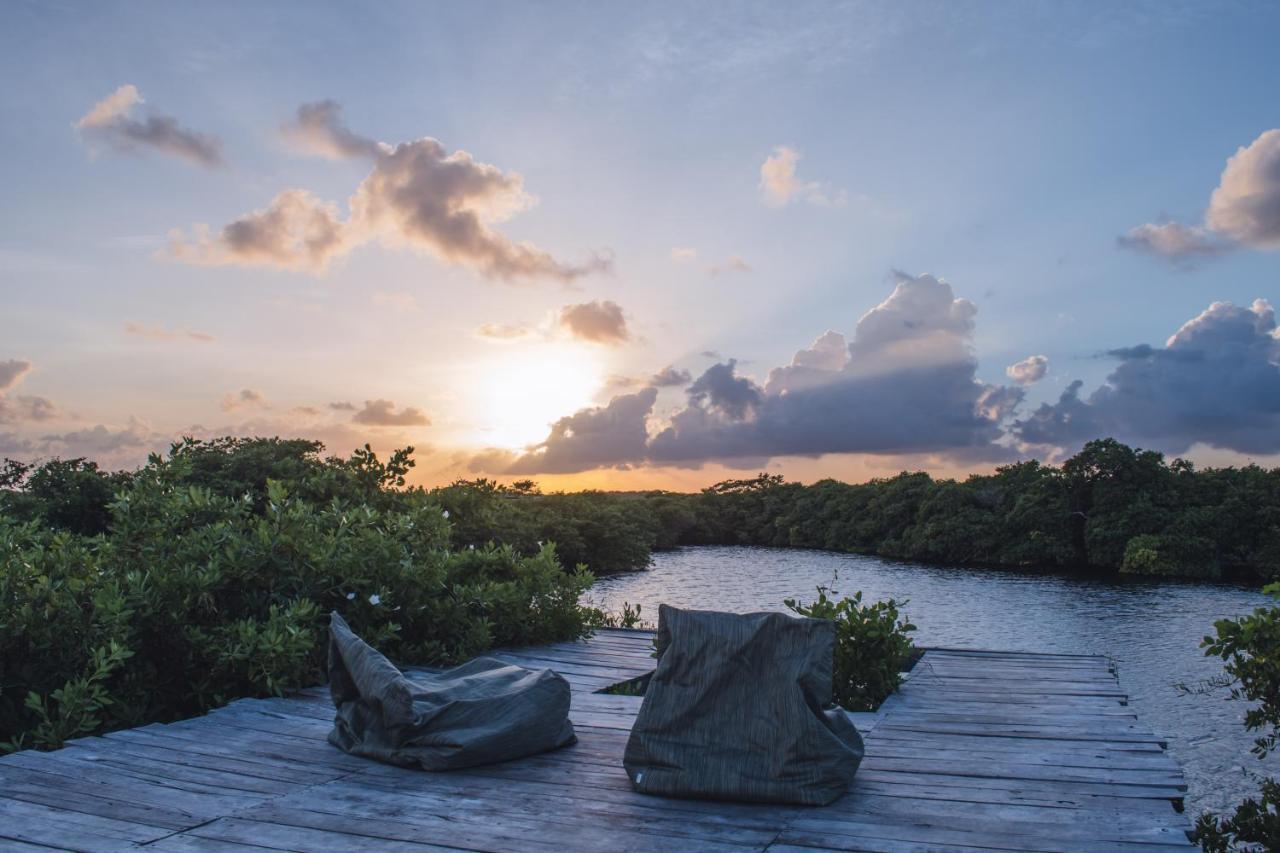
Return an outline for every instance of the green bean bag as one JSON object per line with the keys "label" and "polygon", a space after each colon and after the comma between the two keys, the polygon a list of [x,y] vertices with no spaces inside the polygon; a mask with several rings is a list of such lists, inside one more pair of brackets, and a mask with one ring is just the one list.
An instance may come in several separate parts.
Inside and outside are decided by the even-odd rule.
{"label": "green bean bag", "polygon": [[737,614],[686,610],[661,605],[656,642],[658,661],[626,747],[623,763],[636,792],[666,796],[816,805],[831,803],[849,788],[864,753],[862,738],[843,710],[831,703],[835,623],[774,613]]}
{"label": "green bean bag", "polygon": [[550,670],[531,670],[491,658],[478,658],[450,670],[408,679],[382,655],[355,635],[336,611],[330,621],[329,664],[330,693],[337,711],[329,742],[345,752],[401,766],[437,770],[455,769],[510,760],[568,745],[576,740],[569,716],[570,687],[563,677]]}

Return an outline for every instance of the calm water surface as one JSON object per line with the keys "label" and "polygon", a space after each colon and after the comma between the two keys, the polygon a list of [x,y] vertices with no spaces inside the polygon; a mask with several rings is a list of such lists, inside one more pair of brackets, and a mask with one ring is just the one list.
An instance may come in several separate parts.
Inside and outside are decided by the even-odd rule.
{"label": "calm water surface", "polygon": [[1277,763],[1257,761],[1248,751],[1253,739],[1241,726],[1245,703],[1229,700],[1225,691],[1209,695],[1181,695],[1173,686],[1179,682],[1193,683],[1221,673],[1221,661],[1205,658],[1198,646],[1215,619],[1241,615],[1270,600],[1253,588],[1216,585],[1142,581],[1126,582],[928,566],[839,553],[746,547],[698,547],[657,554],[649,571],[601,578],[586,596],[597,606],[619,612],[624,602],[641,605],[643,618],[656,621],[659,604],[734,611],[782,610],[785,597],[811,598],[820,583],[846,594],[862,589],[865,600],[892,598],[910,601],[903,610],[916,625],[918,644],[1009,650],[1107,654],[1118,661],[1120,680],[1141,720],[1168,738],[1171,749],[1189,778],[1188,813],[1194,816],[1204,809],[1224,810],[1259,787],[1250,774],[1277,772]]}

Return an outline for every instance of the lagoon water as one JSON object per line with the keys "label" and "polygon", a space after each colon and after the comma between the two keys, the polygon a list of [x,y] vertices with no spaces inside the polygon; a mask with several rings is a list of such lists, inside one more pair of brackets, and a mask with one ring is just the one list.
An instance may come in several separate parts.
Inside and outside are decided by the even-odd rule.
{"label": "lagoon water", "polygon": [[1194,817],[1204,809],[1225,810],[1259,788],[1254,774],[1278,771],[1280,762],[1260,761],[1248,752],[1254,738],[1241,726],[1246,704],[1229,699],[1228,691],[1186,696],[1174,687],[1180,682],[1190,684],[1221,674],[1221,660],[1205,658],[1198,645],[1216,619],[1242,615],[1271,600],[1252,587],[1144,580],[1124,581],[929,566],[840,553],[749,547],[697,547],[656,554],[648,571],[601,578],[586,596],[597,606],[619,612],[625,602],[642,605],[642,619],[656,621],[659,604],[742,612],[768,609],[783,610],[785,597],[813,598],[816,586],[825,585],[847,595],[861,589],[866,601],[891,598],[910,602],[902,609],[918,629],[914,638],[919,645],[1050,652],[1105,654],[1117,660],[1120,680],[1141,720],[1168,738],[1171,751],[1183,766],[1188,782],[1187,812]]}

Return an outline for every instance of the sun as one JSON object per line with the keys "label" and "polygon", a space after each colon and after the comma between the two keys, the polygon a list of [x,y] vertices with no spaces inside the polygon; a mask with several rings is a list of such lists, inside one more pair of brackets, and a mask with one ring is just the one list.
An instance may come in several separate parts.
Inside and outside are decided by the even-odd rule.
{"label": "sun", "polygon": [[603,383],[603,372],[593,353],[581,346],[554,344],[531,349],[514,350],[484,366],[479,383],[479,441],[487,446],[518,450],[546,439],[551,424],[560,418],[597,403],[594,398]]}

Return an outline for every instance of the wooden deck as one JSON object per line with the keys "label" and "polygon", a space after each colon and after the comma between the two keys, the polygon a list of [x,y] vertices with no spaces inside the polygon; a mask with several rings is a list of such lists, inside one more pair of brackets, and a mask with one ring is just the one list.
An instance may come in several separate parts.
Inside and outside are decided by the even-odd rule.
{"label": "wooden deck", "polygon": [[406,851],[452,850],[517,851],[810,851],[814,849],[889,851],[1002,849],[1027,851],[1188,849],[1189,820],[1177,810],[1186,785],[1162,741],[1136,720],[1105,658],[935,649],[927,652],[901,690],[875,714],[855,715],[867,741],[867,755],[851,792],[828,808],[780,807],[663,799],[634,794],[621,767],[623,748],[641,698],[597,694],[599,689],[651,670],[650,633],[604,630],[591,640],[502,653],[507,660],[555,668],[572,682],[579,744],[554,753],[495,766],[438,774],[403,770],[344,755],[325,742],[333,714],[323,687],[286,699],[237,701],[204,717],[81,739],[54,753],[24,752],[0,758],[0,849],[112,851],[142,848],[160,851]]}

